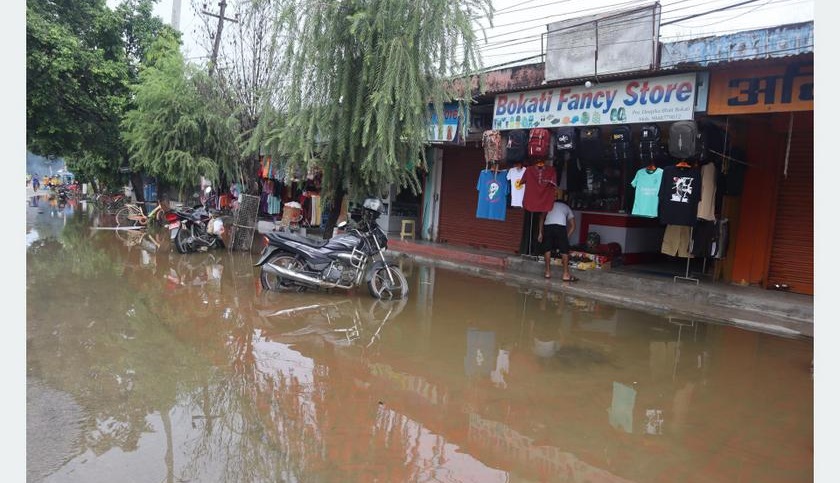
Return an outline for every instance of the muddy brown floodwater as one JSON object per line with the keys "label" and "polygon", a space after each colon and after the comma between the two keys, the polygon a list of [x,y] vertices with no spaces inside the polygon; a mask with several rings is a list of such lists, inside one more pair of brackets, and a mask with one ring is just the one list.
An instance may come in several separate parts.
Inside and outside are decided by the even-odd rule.
{"label": "muddy brown floodwater", "polygon": [[630,310],[558,293],[535,290],[403,260],[411,291],[408,300],[377,303],[362,289],[355,293],[261,293],[254,263],[257,254],[222,251],[181,255],[171,250],[166,233],[131,233],[90,229],[114,223],[78,205],[61,207],[43,198],[27,205],[27,480],[50,482],[404,482],[427,481],[478,482],[792,482],[813,480],[813,342]]}

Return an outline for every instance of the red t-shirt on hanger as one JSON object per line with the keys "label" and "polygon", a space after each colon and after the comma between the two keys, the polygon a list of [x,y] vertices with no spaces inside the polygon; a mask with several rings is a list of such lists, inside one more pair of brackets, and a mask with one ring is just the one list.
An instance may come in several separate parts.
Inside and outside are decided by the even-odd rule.
{"label": "red t-shirt on hanger", "polygon": [[546,213],[552,210],[555,197],[555,189],[557,185],[556,171],[553,166],[542,166],[534,165],[526,168],[522,181],[525,185],[525,190],[523,202],[524,209],[531,212],[541,212]]}

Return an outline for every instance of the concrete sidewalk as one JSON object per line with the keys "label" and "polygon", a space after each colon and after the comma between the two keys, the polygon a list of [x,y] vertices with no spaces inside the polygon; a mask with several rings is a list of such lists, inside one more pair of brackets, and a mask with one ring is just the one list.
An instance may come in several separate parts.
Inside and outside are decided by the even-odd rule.
{"label": "concrete sidewalk", "polygon": [[[404,241],[393,235],[388,244],[391,254],[487,278],[586,297],[621,306],[663,315],[672,315],[721,324],[726,324],[787,337],[814,337],[813,297],[803,295],[701,280],[699,284],[639,272],[627,267],[618,267],[607,270],[574,270],[574,274],[580,280],[572,283],[561,281],[562,270],[559,265],[552,267],[553,273],[551,280],[543,278],[543,262],[503,252],[460,247],[421,241]],[[260,220],[257,229],[264,234],[274,228],[274,223]]]}
{"label": "concrete sidewalk", "polygon": [[623,306],[660,314],[670,314],[791,337],[813,337],[813,296],[767,290],[756,287],[745,287],[721,282],[701,281],[697,284],[639,272],[627,267],[619,267],[607,270],[572,270],[579,281],[570,283],[561,281],[562,271],[560,266],[552,266],[552,279],[543,279],[544,262],[502,252],[456,247],[438,244],[391,239],[389,243],[389,251],[421,261],[482,276],[591,298]]}

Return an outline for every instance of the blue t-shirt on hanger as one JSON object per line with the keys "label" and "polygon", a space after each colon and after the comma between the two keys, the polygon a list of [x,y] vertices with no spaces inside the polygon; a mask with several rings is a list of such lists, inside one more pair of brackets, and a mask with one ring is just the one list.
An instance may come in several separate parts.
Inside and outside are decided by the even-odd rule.
{"label": "blue t-shirt on hanger", "polygon": [[501,221],[505,221],[507,205],[507,198],[509,190],[509,184],[507,181],[507,171],[503,170],[496,172],[486,169],[481,171],[477,186],[479,197],[476,215],[477,218],[481,218]]}

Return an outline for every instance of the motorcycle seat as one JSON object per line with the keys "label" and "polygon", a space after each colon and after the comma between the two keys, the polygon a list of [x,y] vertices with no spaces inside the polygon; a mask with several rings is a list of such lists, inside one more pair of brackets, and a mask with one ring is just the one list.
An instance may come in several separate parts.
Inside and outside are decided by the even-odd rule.
{"label": "motorcycle seat", "polygon": [[330,240],[326,240],[314,239],[286,232],[270,232],[265,234],[269,239],[277,242],[281,242],[284,240],[294,241],[300,243],[316,248],[320,248],[326,245]]}

